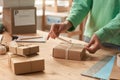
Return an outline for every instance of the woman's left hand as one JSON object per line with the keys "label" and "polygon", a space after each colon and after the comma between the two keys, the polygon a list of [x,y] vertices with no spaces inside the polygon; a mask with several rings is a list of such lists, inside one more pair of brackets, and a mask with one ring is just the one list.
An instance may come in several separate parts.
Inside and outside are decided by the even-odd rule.
{"label": "woman's left hand", "polygon": [[96,34],[94,34],[91,39],[88,45],[85,47],[87,51],[91,52],[89,53],[94,53],[101,48],[101,44]]}

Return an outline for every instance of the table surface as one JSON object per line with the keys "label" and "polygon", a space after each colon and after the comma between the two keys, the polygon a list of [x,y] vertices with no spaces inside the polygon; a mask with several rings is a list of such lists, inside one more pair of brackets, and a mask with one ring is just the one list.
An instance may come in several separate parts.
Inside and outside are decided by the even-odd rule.
{"label": "table surface", "polygon": [[[41,57],[45,59],[45,70],[43,72],[39,72],[27,74],[21,75],[15,75],[12,71],[8,64],[8,58],[7,54],[5,55],[0,55],[0,80],[98,80],[93,78],[83,76],[79,73],[81,73],[86,70],[88,69],[103,57],[106,55],[112,55],[117,52],[115,50],[107,49],[102,49],[98,51],[94,54],[91,54],[91,57],[89,58],[85,61],[80,61],[68,60],[53,58],[52,55],[52,51],[53,47],[54,47],[60,43],[61,41],[57,39],[53,40],[55,39],[50,39],[45,42],[47,43],[18,43],[21,44],[35,44],[40,46],[40,51],[39,53]],[[3,35],[4,36],[2,42],[4,44],[10,44],[8,43],[12,40],[11,39],[10,35],[6,32],[4,32]],[[47,36],[47,33],[45,32],[39,31],[38,29],[37,34],[25,34],[28,35],[39,35],[45,37]],[[63,38],[67,40],[70,40],[75,43],[85,44],[87,43],[81,42],[83,41],[75,40],[70,38],[62,37]]]}

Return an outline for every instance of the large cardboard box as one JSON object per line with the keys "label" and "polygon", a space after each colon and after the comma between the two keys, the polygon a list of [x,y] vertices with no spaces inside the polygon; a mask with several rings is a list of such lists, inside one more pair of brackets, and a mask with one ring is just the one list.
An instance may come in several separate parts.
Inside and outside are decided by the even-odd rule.
{"label": "large cardboard box", "polygon": [[9,60],[9,64],[12,70],[15,74],[21,74],[34,72],[43,71],[44,69],[44,59],[40,58],[40,56],[39,55],[32,57],[23,57],[11,54],[11,53],[8,54]]}
{"label": "large cardboard box", "polygon": [[32,33],[36,33],[36,8],[34,7],[19,7],[21,8],[15,7],[17,8],[13,7],[15,8],[3,8],[3,24],[8,32],[11,34],[21,34]]}
{"label": "large cardboard box", "polygon": [[4,8],[17,7],[27,7],[30,6],[28,7],[32,6],[33,8],[35,1],[36,0],[0,0],[0,5],[4,7]]}
{"label": "large cardboard box", "polygon": [[60,44],[53,48],[53,57],[58,58],[72,60],[85,60],[86,55],[84,47],[80,44],[76,44],[72,43],[73,44],[64,43],[60,43]]}

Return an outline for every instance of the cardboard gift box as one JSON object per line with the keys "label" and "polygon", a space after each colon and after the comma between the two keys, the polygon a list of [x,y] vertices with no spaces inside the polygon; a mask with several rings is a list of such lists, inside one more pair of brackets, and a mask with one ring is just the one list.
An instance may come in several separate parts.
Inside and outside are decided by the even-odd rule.
{"label": "cardboard gift box", "polygon": [[86,55],[85,50],[83,46],[84,45],[78,44],[73,44],[75,43],[70,44],[66,43],[60,43],[60,44],[53,48],[53,57],[58,58],[64,59],[75,60],[84,60]]}
{"label": "cardboard gift box", "polygon": [[17,7],[23,7],[32,6],[33,8],[35,0],[0,0],[0,5],[4,7],[4,8]]}
{"label": "cardboard gift box", "polygon": [[32,33],[36,33],[36,8],[34,7],[15,7],[11,8],[3,8],[3,24],[7,31],[11,34],[21,34]]}
{"label": "cardboard gift box", "polygon": [[37,45],[22,45],[17,47],[13,46],[9,46],[9,50],[11,53],[23,56],[28,56],[33,54],[37,54],[35,53],[39,52],[39,46]]}
{"label": "cardboard gift box", "polygon": [[33,72],[43,71],[44,69],[44,59],[40,58],[40,56],[38,55],[31,57],[23,57],[9,53],[8,55],[9,59],[8,57],[10,68],[11,66],[12,71],[16,74],[32,73]]}

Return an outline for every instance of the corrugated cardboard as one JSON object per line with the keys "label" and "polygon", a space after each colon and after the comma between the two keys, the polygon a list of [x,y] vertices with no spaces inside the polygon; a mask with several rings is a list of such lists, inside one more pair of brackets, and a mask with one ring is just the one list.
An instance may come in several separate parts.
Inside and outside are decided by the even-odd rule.
{"label": "corrugated cardboard", "polygon": [[16,7],[12,8],[3,8],[3,24],[8,32],[11,34],[21,34],[32,33],[36,33],[36,8],[34,7],[24,7],[16,8],[18,7],[14,8]]}
{"label": "corrugated cardboard", "polygon": [[19,46],[21,47],[17,47],[17,54],[22,55],[30,55],[31,54],[30,49],[32,49],[26,46]]}
{"label": "corrugated cardboard", "polygon": [[74,44],[62,43],[58,45],[54,48],[53,49],[53,57],[58,58],[64,59],[75,60],[83,60],[86,55],[85,51],[86,50],[82,48],[85,48],[80,44],[76,44],[72,43]]}
{"label": "corrugated cardboard", "polygon": [[0,5],[4,7],[4,8],[17,7],[25,7],[32,6],[33,8],[35,0],[0,0]]}
{"label": "corrugated cardboard", "polygon": [[8,54],[9,58],[9,64],[12,69],[12,71],[16,74],[21,74],[34,72],[43,71],[44,69],[44,59],[41,59],[39,55],[32,57],[23,57],[11,54],[11,53]]}
{"label": "corrugated cardboard", "polygon": [[25,45],[27,46],[24,45],[22,46],[15,47],[9,46],[9,50],[11,53],[23,56],[28,56],[33,54],[37,54],[35,53],[39,52],[39,46],[35,45]]}
{"label": "corrugated cardboard", "polygon": [[35,45],[31,45],[29,46],[30,48],[30,53],[35,53],[40,51],[39,48],[39,46]]}

